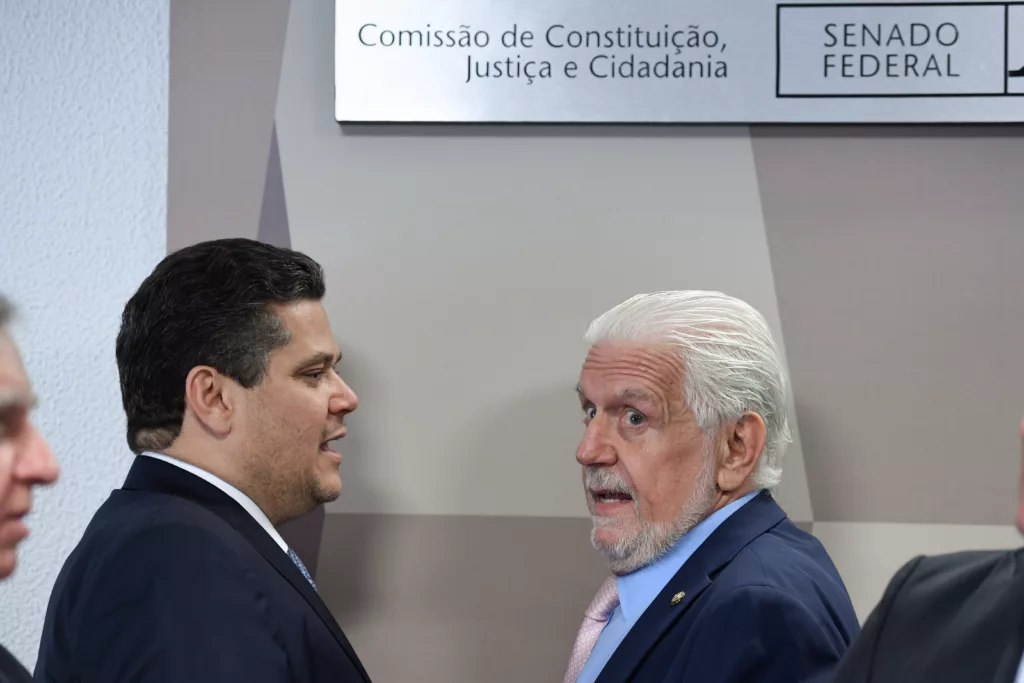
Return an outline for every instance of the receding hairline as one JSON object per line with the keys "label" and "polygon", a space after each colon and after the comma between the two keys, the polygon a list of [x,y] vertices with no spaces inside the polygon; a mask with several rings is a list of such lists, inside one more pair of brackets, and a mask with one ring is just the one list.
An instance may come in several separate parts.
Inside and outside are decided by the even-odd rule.
{"label": "receding hairline", "polygon": [[583,360],[581,369],[586,367],[596,352],[600,351],[615,350],[628,352],[632,351],[647,352],[652,354],[649,358],[657,359],[656,363],[647,363],[651,365],[664,363],[671,366],[671,376],[666,378],[671,381],[678,382],[684,381],[687,368],[686,347],[659,333],[651,335],[644,335],[638,338],[622,338],[614,337],[597,339],[590,344]]}

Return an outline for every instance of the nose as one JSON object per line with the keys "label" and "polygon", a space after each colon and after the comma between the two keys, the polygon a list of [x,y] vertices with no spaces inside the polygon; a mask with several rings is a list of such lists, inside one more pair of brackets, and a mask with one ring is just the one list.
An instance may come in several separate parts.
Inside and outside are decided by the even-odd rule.
{"label": "nose", "polygon": [[57,480],[59,473],[59,468],[53,453],[45,439],[35,426],[30,423],[21,437],[21,443],[16,445],[15,462],[13,472],[14,478],[30,485],[49,485]]}
{"label": "nose", "polygon": [[359,403],[358,397],[352,389],[338,376],[338,385],[330,400],[329,409],[332,414],[339,414],[343,415],[355,411]]}
{"label": "nose", "polygon": [[586,430],[577,449],[576,458],[578,463],[585,466],[596,465],[611,465],[617,460],[616,451],[613,443],[607,432],[609,428],[605,419],[598,415],[587,424]]}

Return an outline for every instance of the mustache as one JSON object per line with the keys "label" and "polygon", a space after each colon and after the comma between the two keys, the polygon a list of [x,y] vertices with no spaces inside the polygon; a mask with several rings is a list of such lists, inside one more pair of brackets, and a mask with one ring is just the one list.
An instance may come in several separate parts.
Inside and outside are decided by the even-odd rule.
{"label": "mustache", "polygon": [[326,429],[322,432],[321,439],[321,444],[327,440],[333,435],[335,434],[344,427],[345,427],[344,420],[339,420],[337,423]]}
{"label": "mustache", "polygon": [[620,494],[625,494],[635,498],[635,492],[619,474],[609,469],[589,466],[585,470],[585,485],[588,490],[598,490],[609,493]]}

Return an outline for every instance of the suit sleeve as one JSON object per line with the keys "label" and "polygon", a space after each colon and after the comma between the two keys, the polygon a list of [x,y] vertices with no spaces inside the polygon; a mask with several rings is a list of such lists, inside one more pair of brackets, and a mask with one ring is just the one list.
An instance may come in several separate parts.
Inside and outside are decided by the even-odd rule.
{"label": "suit sleeve", "polygon": [[719,683],[829,683],[842,657],[844,646],[834,628],[826,622],[826,615],[816,614],[790,595],[772,586],[744,586],[732,590],[706,609],[711,610],[699,625],[699,634],[688,663],[674,683],[688,683],[698,678]]}
{"label": "suit sleeve", "polygon": [[82,683],[196,683],[236,681],[255,683],[289,681],[287,658],[278,640],[269,607],[252,574],[231,551],[209,531],[185,525],[165,525],[125,545],[103,566],[92,581],[86,581],[76,637],[75,655]]}
{"label": "suit sleeve", "polygon": [[919,556],[906,563],[891,579],[882,597],[865,622],[860,633],[847,652],[834,678],[834,683],[868,683],[872,678],[875,656],[884,627],[888,619],[893,603],[923,558]]}

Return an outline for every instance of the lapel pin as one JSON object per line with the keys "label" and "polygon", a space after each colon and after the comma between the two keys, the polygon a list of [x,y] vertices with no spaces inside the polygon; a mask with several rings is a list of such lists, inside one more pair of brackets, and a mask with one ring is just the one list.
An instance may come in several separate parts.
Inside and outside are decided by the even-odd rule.
{"label": "lapel pin", "polygon": [[685,592],[677,592],[671,599],[671,605],[677,605],[682,601],[685,596]]}

